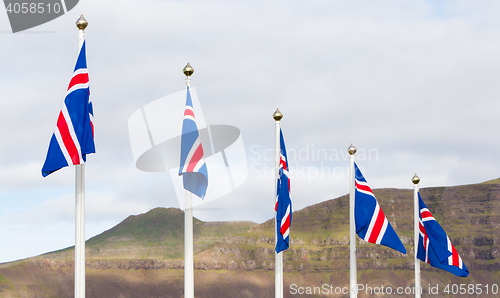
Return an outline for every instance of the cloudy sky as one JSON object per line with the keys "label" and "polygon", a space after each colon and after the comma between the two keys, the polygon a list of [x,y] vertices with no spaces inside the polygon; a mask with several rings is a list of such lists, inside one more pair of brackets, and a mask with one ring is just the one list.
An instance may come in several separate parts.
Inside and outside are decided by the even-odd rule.
{"label": "cloudy sky", "polygon": [[144,173],[135,167],[128,132],[128,118],[144,105],[186,88],[182,69],[188,61],[195,69],[191,84],[196,89],[207,124],[230,124],[241,129],[249,171],[247,180],[236,190],[203,206],[194,215],[203,220],[250,220],[261,223],[273,216],[274,190],[272,150],[274,146],[274,122],[271,116],[277,107],[283,112],[282,126],[290,159],[294,210],[347,194],[349,186],[347,149],[352,142],[358,149],[357,160],[372,188],[412,188],[411,178],[415,172],[421,177],[421,187],[478,183],[499,177],[498,140],[500,79],[500,3],[496,1],[315,1],[106,1],[82,0],[73,10],[50,22],[19,33],[12,34],[6,11],[0,14],[0,93],[2,116],[0,120],[0,263],[33,256],[74,245],[74,169],[70,166],[43,179],[40,172],[77,56],[79,35],[74,22],[83,14],[90,24],[86,30],[87,56],[95,115],[97,153],[87,157],[86,170],[86,239],[101,233],[131,215],[143,213],[155,207],[179,207],[169,173]]}

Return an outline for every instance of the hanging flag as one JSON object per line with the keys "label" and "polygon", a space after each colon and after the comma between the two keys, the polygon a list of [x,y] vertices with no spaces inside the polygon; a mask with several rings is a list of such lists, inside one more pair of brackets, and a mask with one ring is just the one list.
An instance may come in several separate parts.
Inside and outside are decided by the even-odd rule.
{"label": "hanging flag", "polygon": [[283,135],[280,128],[280,153],[279,172],[277,184],[277,190],[275,210],[276,211],[277,231],[276,235],[277,239],[275,249],[277,253],[289,248],[289,234],[292,217],[292,208],[290,182],[288,175],[288,164],[286,150]]}
{"label": "hanging flag", "polygon": [[204,153],[198,129],[196,123],[194,111],[189,88],[187,87],[186,103],[182,129],[180,166],[178,174],[183,176],[183,184],[185,189],[203,199],[206,194],[208,183],[208,174],[206,164],[203,158],[204,157]]}
{"label": "hanging flag", "polygon": [[355,162],[355,209],[354,207],[355,216],[356,232],[359,237],[368,242],[376,244],[380,244],[389,247],[406,254],[406,250],[401,241],[384,214],[373,193],[367,182]]}
{"label": "hanging flag", "polygon": [[93,108],[90,98],[89,79],[86,60],[85,41],[81,47],[72,78],[68,87],[63,107],[59,114],[55,130],[50,141],[48,150],[45,162],[42,168],[42,176],[44,177],[66,166],[82,164],[86,161],[86,154],[95,153],[93,118]]}
{"label": "hanging flag", "polygon": [[418,193],[419,201],[419,240],[417,250],[417,258],[429,264],[434,267],[442,269],[461,277],[468,277],[469,271],[463,262],[460,256],[445,232],[429,211]]}

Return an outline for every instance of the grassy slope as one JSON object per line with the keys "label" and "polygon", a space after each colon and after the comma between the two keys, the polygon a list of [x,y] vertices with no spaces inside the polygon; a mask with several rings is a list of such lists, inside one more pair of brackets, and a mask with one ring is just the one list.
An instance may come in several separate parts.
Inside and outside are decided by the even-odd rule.
{"label": "grassy slope", "polygon": [[[421,195],[427,206],[448,234],[471,271],[471,275],[466,279],[456,277],[446,272],[432,268],[426,264],[422,264],[422,286],[439,284],[442,289],[446,284],[491,284],[500,281],[499,235],[500,219],[500,178],[480,184],[451,187],[437,187],[421,189]],[[260,225],[248,222],[232,223],[207,223],[195,220],[195,261],[217,261],[221,263],[235,262],[239,265],[254,261],[257,270],[196,270],[197,297],[273,297],[273,272],[269,267],[274,261],[273,251],[274,223],[270,220]],[[337,286],[348,285],[348,197],[344,196],[337,199],[324,202],[293,212],[292,232],[292,247],[285,252],[285,289],[290,284],[321,286],[324,282]],[[156,208],[145,214],[129,217],[115,227],[87,241],[87,259],[182,259],[183,243],[183,212],[176,209]],[[379,189],[374,191],[379,203],[408,250],[408,255],[403,255],[385,247],[359,243],[358,248],[358,282],[376,285],[410,286],[413,281],[413,272],[410,267],[413,259],[413,190]],[[139,293],[150,293],[151,298],[165,291],[174,294],[160,297],[179,297],[182,290],[182,270],[130,270],[110,269],[105,270],[87,269],[88,289],[89,297],[110,297],[119,294],[125,297],[144,297]],[[21,297],[14,294],[44,291],[48,294],[42,297],[59,297],[68,287],[72,289],[71,279],[73,273],[71,268],[39,269],[30,268],[21,262],[0,269],[0,297]],[[72,259],[74,251],[70,248],[65,250],[44,255],[40,258],[53,258]],[[110,296],[99,296],[100,286],[110,288]],[[489,266],[487,270],[481,270],[482,266]]]}
{"label": "grassy slope", "polygon": [[[131,297],[136,298],[150,297],[175,298],[182,297],[183,289],[183,270],[102,270],[86,269],[86,297],[104,298],[115,297]],[[274,272],[269,270],[255,270],[251,271],[241,270],[224,270],[212,271],[195,270],[195,293],[197,298],[231,297],[246,298],[274,298]],[[4,270],[5,274],[12,280],[11,285],[0,292],[1,298],[26,297],[73,297],[73,271],[69,269],[32,269],[24,267],[13,267]],[[288,298],[297,297],[349,297],[345,295],[291,295],[291,285],[295,284],[294,288],[301,287],[321,287],[325,284],[337,288],[348,287],[349,281],[349,274],[348,270],[333,272],[311,273],[284,273],[284,296]],[[498,272],[494,273],[482,271],[472,272],[467,280],[437,272],[422,272],[422,284],[424,291],[424,297],[453,297],[453,295],[446,295],[443,290],[447,284],[497,284],[500,279]],[[366,286],[374,287],[389,286],[395,291],[398,286],[404,288],[413,286],[413,272],[404,270],[390,271],[365,270],[358,272],[358,284]],[[373,297],[414,297],[411,295],[367,295],[366,292],[360,292],[358,298]],[[429,286],[434,287],[439,284],[439,295],[427,295]],[[483,292],[481,296],[473,295],[455,295],[455,297],[499,297],[492,294],[487,295]]]}
{"label": "grassy slope", "polygon": [[[182,259],[184,242],[184,212],[174,208],[155,208],[144,214],[130,216],[116,226],[86,241],[86,259]],[[195,254],[202,251],[214,243],[218,238],[229,235],[234,235],[246,232],[258,224],[250,222],[203,222],[194,218],[194,250]],[[74,258],[74,246],[63,250],[42,255],[40,258],[59,259],[70,260]]]}

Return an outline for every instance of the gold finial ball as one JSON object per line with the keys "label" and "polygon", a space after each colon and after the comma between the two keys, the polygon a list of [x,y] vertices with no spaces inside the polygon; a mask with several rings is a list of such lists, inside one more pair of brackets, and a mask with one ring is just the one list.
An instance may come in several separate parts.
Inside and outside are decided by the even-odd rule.
{"label": "gold finial ball", "polygon": [[81,17],[77,20],[76,25],[79,30],[83,30],[88,26],[88,22],[87,21],[82,14]]}
{"label": "gold finial ball", "polygon": [[280,113],[279,109],[276,109],[275,114],[274,112],[273,117],[275,121],[279,121],[281,120],[283,116],[281,112]]}
{"label": "gold finial ball", "polygon": [[419,183],[420,182],[420,178],[416,175],[418,174],[415,174],[412,179],[412,181],[415,185]]}
{"label": "gold finial ball", "polygon": [[348,147],[348,152],[350,155],[354,155],[355,154],[357,150],[353,145],[352,142],[349,148]]}
{"label": "gold finial ball", "polygon": [[183,72],[187,77],[189,77],[194,73],[194,69],[191,67],[190,63],[186,63],[188,64],[184,67]]}

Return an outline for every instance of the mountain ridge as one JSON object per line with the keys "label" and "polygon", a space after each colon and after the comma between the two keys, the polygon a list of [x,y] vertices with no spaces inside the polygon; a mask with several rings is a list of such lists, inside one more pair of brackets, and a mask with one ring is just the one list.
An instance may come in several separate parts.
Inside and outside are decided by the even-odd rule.
{"label": "mountain ridge", "polygon": [[[130,216],[114,227],[88,240],[86,254],[87,275],[92,282],[87,287],[98,287],[99,281],[95,278],[115,278],[121,282],[110,284],[125,297],[141,297],[136,290],[122,292],[125,283],[131,289],[137,289],[126,281],[132,276],[144,283],[148,281],[138,277],[136,271],[148,275],[153,281],[150,286],[168,289],[182,293],[183,255],[183,233],[184,215],[181,210],[173,208],[155,208],[146,213]],[[195,276],[199,297],[218,297],[230,294],[235,297],[273,297],[274,244],[274,224],[272,219],[260,224],[248,222],[205,222],[194,219]],[[467,279],[467,283],[497,283],[500,278],[500,243],[498,229],[500,225],[500,178],[476,184],[445,187],[420,188],[422,199],[449,236],[471,273]],[[291,246],[284,254],[285,285],[289,286],[299,281],[315,285],[327,282],[348,286],[349,256],[348,194],[338,198],[329,200],[294,211],[291,232]],[[385,247],[367,243],[356,236],[357,247],[358,281],[373,285],[380,284],[399,286],[411,285],[414,265],[413,260],[413,189],[382,188],[373,190],[381,207],[408,251],[406,255]],[[27,259],[0,269],[0,294],[13,292],[24,285],[16,275],[25,272],[38,276],[42,274],[54,274],[61,278],[71,276],[75,249],[68,248]],[[422,262],[422,284],[438,281],[440,285],[465,283],[465,281]],[[225,280],[232,280],[243,287],[242,292],[224,287]],[[381,277],[382,272],[391,278]],[[54,287],[41,283],[49,289]],[[237,281],[232,276],[240,276]],[[9,285],[9,290],[1,290]]]}

